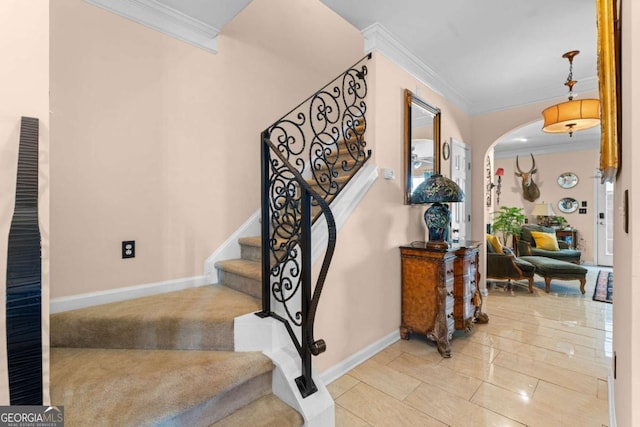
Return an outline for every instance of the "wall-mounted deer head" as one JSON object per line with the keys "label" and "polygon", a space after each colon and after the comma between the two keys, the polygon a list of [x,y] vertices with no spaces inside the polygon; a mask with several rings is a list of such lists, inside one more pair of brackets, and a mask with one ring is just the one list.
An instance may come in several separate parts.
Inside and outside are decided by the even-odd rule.
{"label": "wall-mounted deer head", "polygon": [[518,156],[516,156],[516,164],[517,172],[514,174],[522,179],[522,186],[523,196],[527,201],[533,202],[540,197],[540,192],[538,187],[533,180],[533,174],[537,172],[534,156],[530,153],[532,160],[532,165],[531,169],[527,172],[523,172],[520,168],[518,160]]}

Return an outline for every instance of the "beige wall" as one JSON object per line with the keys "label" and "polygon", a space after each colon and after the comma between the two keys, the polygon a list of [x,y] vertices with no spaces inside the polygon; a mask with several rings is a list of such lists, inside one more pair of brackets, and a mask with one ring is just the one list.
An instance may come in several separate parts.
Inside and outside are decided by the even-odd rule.
{"label": "beige wall", "polygon": [[[536,203],[551,203],[557,216],[564,216],[569,225],[577,229],[579,242],[582,253],[581,259],[587,263],[594,263],[594,250],[595,246],[594,233],[594,216],[596,212],[596,203],[594,196],[596,179],[595,173],[598,166],[599,150],[587,150],[564,153],[558,153],[534,156],[538,173],[534,175],[534,179],[540,190],[540,198],[533,203],[522,198],[521,179],[515,176],[515,157],[504,159],[496,158],[493,171],[500,167],[504,168],[500,206],[521,207],[531,223],[538,223],[536,218],[529,214]],[[558,208],[558,201],[565,197],[571,197],[577,200],[580,207],[582,201],[587,201],[587,214],[581,214],[577,211],[570,213],[562,213]],[[572,171],[577,175],[579,180],[577,185],[570,189],[562,189],[557,182],[557,178],[561,173]],[[525,147],[519,156],[520,165],[522,170],[528,170],[531,165],[531,159]],[[495,188],[493,194],[495,205]]]}
{"label": "beige wall", "polygon": [[[637,203],[640,198],[640,169],[638,165],[640,161],[640,150],[636,149],[640,133],[640,123],[637,118],[640,107],[640,85],[637,80],[640,73],[640,28],[637,24],[640,20],[640,2],[624,1],[622,5],[622,27],[623,31],[622,44],[622,110],[623,129],[622,138],[622,162],[621,173],[615,185],[615,208],[618,212],[614,225],[614,250],[615,298],[613,314],[614,321],[613,332],[613,348],[617,355],[617,377],[615,381],[615,407],[618,427],[640,425],[640,370],[637,365],[640,358],[640,283],[640,227],[640,211]],[[625,233],[623,227],[623,198],[625,190],[629,191],[630,212],[629,219],[630,234]]]}
{"label": "beige wall", "polygon": [[14,210],[17,164],[21,116],[37,117],[40,121],[39,134],[39,222],[42,239],[42,273],[43,333],[44,391],[45,404],[49,402],[48,389],[48,321],[49,267],[49,112],[48,96],[49,86],[49,2],[37,0],[11,0],[0,2],[0,56],[2,64],[0,68],[0,284],[0,305],[1,309],[0,324],[0,360],[5,362],[0,364],[0,404],[9,405],[6,364],[5,317],[5,291],[8,234]]}
{"label": "beige wall", "polygon": [[[221,31],[218,55],[203,51],[79,0],[51,2],[51,51],[52,171],[52,297],[59,297],[204,274],[203,261],[259,207],[259,135],[262,130],[362,56],[363,41],[358,31],[317,1],[255,0]],[[121,240],[136,239],[136,259],[121,260]]]}
{"label": "beige wall", "polygon": [[404,183],[402,178],[403,134],[403,90],[409,87],[414,93],[419,86],[422,100],[442,109],[442,135],[465,141],[470,135],[469,119],[451,107],[446,101],[378,53],[371,62],[368,99],[369,115],[367,133],[367,142],[373,150],[375,163],[381,168],[390,168],[396,171],[396,180],[385,180],[380,176],[357,209],[350,217],[338,234],[336,250],[321,300],[316,321],[316,338],[325,338],[328,350],[317,358],[317,367],[321,372],[385,336],[398,330],[400,322],[400,263],[399,246],[426,238],[422,217],[425,207],[403,205]]}

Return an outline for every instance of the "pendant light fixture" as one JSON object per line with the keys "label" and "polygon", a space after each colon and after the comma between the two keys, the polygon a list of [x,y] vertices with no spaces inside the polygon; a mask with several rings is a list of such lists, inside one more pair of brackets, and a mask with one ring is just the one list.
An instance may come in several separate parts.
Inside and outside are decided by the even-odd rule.
{"label": "pendant light fixture", "polygon": [[572,72],[573,58],[580,53],[577,49],[566,53],[562,57],[568,59],[570,65],[569,70],[569,74],[564,84],[569,87],[569,92],[568,101],[546,108],[542,113],[544,118],[543,131],[549,133],[569,133],[570,138],[573,132],[590,128],[600,124],[600,103],[598,99],[592,99],[574,100],[573,87],[577,82],[573,78]]}

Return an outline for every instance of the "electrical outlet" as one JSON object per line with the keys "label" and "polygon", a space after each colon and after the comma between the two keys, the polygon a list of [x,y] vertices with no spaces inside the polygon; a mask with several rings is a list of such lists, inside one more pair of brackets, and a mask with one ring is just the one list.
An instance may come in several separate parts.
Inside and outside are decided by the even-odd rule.
{"label": "electrical outlet", "polygon": [[135,241],[123,241],[122,244],[122,257],[123,259],[128,258],[134,258],[135,256]]}

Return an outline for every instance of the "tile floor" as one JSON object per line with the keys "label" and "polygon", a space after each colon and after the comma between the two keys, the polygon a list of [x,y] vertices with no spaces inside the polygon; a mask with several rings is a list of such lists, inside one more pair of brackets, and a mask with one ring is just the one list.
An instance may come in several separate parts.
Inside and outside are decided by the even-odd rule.
{"label": "tile floor", "polygon": [[488,324],[476,325],[470,334],[456,332],[452,341],[452,358],[442,359],[433,344],[419,336],[413,336],[409,341],[400,340],[330,384],[329,389],[336,402],[336,427],[365,426],[524,426],[608,426],[608,395],[607,380],[611,358],[612,322],[612,305],[591,300],[599,267],[589,267],[586,295],[580,295],[578,281],[552,281],[551,294],[544,294],[544,281],[538,280],[533,294],[528,293],[525,285],[515,285],[512,291],[507,291],[499,285],[490,288],[482,309],[491,317]]}

